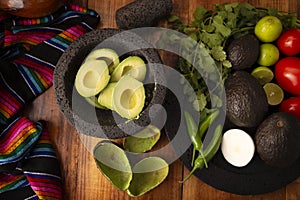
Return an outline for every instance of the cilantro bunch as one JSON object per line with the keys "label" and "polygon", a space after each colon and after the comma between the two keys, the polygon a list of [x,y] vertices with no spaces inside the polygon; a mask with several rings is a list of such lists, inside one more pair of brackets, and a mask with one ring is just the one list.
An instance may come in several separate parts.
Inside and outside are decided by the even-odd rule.
{"label": "cilantro bunch", "polygon": [[[253,32],[256,24],[261,18],[267,15],[272,15],[278,17],[281,21],[285,29],[296,27],[300,27],[300,23],[295,14],[283,13],[274,8],[257,8],[247,3],[226,3],[215,5],[214,9],[209,10],[201,6],[197,7],[193,15],[194,18],[192,22],[185,24],[179,16],[175,15],[171,15],[168,20],[168,28],[181,32],[196,41],[201,47],[205,48],[217,66],[223,83],[231,71],[231,63],[227,60],[226,51],[226,46],[229,40],[237,38],[245,34]],[[194,65],[209,66],[211,61],[204,55],[195,51],[195,47],[191,46],[188,39],[177,37],[171,33],[165,32],[158,42],[158,46],[162,47],[164,45],[172,44],[179,42],[182,46],[181,52],[184,57],[192,57],[195,62],[191,63],[182,58],[179,59],[178,68],[183,76],[182,80],[182,84],[186,84],[186,79],[192,87],[194,91],[191,91],[190,87],[184,86],[184,91],[185,95],[190,96],[189,101],[193,102],[195,110],[202,111],[211,107],[222,107],[222,100],[217,98],[222,95],[216,92],[211,96],[205,83],[215,81],[216,85],[221,84],[216,78],[211,68],[207,67],[200,74],[198,70],[195,70]],[[196,99],[191,97],[192,92],[196,94]],[[215,105],[209,105],[214,102]]]}

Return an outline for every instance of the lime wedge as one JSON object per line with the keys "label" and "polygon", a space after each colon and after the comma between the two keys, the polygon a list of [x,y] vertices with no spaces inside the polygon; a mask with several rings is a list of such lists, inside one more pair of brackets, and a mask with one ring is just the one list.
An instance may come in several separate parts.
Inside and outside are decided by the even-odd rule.
{"label": "lime wedge", "polygon": [[267,83],[271,82],[274,77],[274,75],[273,71],[269,68],[264,66],[262,66],[255,68],[251,73],[251,75],[255,77],[259,82],[261,85],[265,85]]}
{"label": "lime wedge", "polygon": [[274,106],[279,104],[283,101],[284,97],[284,93],[280,86],[274,83],[266,83],[263,87],[266,93],[268,101],[268,104]]}

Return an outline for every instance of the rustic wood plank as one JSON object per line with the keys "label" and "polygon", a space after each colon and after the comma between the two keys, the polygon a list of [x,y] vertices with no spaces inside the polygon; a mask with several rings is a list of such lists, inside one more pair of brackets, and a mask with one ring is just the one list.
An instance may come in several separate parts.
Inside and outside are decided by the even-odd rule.
{"label": "rustic wood plank", "polygon": [[297,180],[290,184],[286,186],[286,199],[289,200],[298,200],[300,197],[300,189],[299,191],[300,185],[300,178],[297,179]]}
{"label": "rustic wood plank", "polygon": [[101,19],[99,27],[103,27],[101,26],[106,25],[108,26],[113,24],[108,24],[112,22],[110,20],[109,22],[110,16],[111,14],[109,13],[110,5],[110,1],[88,1],[88,7],[93,9],[100,15]]}
{"label": "rustic wood plank", "polygon": [[[74,200],[79,199],[104,199],[102,200],[115,199],[126,200],[133,199],[137,200],[156,199],[154,200],[167,199],[178,200],[182,199],[187,200],[194,199],[221,200],[230,199],[237,200],[241,199],[250,200],[266,199],[281,200],[295,200],[300,198],[300,178],[280,190],[265,195],[243,196],[231,194],[217,190],[206,184],[194,177],[184,184],[178,182],[190,172],[178,160],[170,165],[170,173],[166,180],[157,188],[151,191],[142,197],[134,198],[129,197],[125,192],[117,190],[100,172],[96,166],[92,155],[83,143],[94,145],[99,139],[90,138],[85,136],[81,137],[78,133],[75,128],[70,125],[63,116],[56,104],[53,89],[51,88],[39,97],[32,103],[26,106],[24,113],[28,114],[29,118],[35,121],[42,119],[47,121],[51,138],[54,142],[56,148],[61,162],[61,169],[63,177],[64,195],[64,199],[70,199]],[[97,11],[100,15],[102,19],[99,28],[110,27],[116,28],[114,14],[117,9],[134,0],[73,0],[73,2],[88,7]],[[192,13],[195,9],[197,5],[202,5],[208,8],[212,8],[214,4],[225,2],[224,0],[174,0],[174,12],[184,19],[186,22],[192,19]],[[278,0],[274,1],[242,0],[244,2],[249,2],[257,6],[271,6],[278,7],[280,10],[292,12],[300,11],[299,7],[300,2],[296,0]],[[166,144],[167,140],[164,137],[158,147],[161,147]],[[233,2],[236,0],[229,0],[228,2]]]}
{"label": "rustic wood plank", "polygon": [[281,0],[271,1],[267,1],[253,0],[249,0],[249,4],[250,3],[255,6],[260,7],[271,7],[278,8],[279,10],[288,12],[289,10],[289,6],[290,2],[294,2],[292,1]]}

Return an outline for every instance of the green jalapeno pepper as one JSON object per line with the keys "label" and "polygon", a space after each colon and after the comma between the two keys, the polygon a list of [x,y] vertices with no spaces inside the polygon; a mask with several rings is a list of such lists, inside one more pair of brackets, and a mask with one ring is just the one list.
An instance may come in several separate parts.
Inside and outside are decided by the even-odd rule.
{"label": "green jalapeno pepper", "polygon": [[[193,155],[192,159],[193,167],[190,173],[182,182],[184,182],[189,179],[194,172],[194,171],[198,169],[202,169],[204,166],[208,167],[207,164],[208,161],[211,160],[218,150],[220,146],[222,137],[222,125],[217,125],[214,131],[214,134],[210,142],[207,147],[203,150],[202,149],[202,143],[201,139],[203,135],[206,131],[210,125],[216,118],[218,116],[219,112],[220,111],[216,110],[206,117],[200,125],[198,129],[198,131],[196,131],[196,126],[194,121],[190,114],[188,112],[184,112],[184,113],[186,120],[188,132],[192,142],[193,146]],[[196,150],[200,152],[199,153],[196,159],[194,159]]]}

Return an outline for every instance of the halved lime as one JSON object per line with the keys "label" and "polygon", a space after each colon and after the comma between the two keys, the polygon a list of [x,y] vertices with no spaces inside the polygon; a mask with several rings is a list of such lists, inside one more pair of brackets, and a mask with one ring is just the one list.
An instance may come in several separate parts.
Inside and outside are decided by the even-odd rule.
{"label": "halved lime", "polygon": [[274,83],[266,83],[263,87],[265,91],[267,96],[268,104],[273,106],[278,105],[283,101],[284,97],[284,93],[281,87],[278,85]]}
{"label": "halved lime", "polygon": [[259,82],[261,85],[265,85],[267,83],[271,82],[274,77],[274,75],[273,71],[269,68],[264,66],[262,66],[255,68],[251,73],[251,75],[255,77]]}
{"label": "halved lime", "polygon": [[269,43],[265,43],[260,45],[260,52],[259,57],[257,61],[258,64],[264,66],[270,66],[274,65],[278,61],[280,54],[278,48],[273,44]]}

